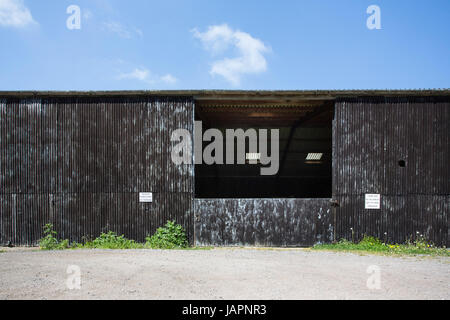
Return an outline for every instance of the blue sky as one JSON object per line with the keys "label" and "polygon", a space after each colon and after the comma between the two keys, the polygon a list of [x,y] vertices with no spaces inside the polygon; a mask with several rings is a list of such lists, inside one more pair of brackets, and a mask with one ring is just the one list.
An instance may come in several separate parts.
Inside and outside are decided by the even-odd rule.
{"label": "blue sky", "polygon": [[[122,0],[0,0],[0,90],[82,90],[241,89],[245,90],[368,89],[450,88],[450,1],[362,0],[271,1],[257,0],[126,1]],[[366,12],[369,5],[377,5],[380,9],[381,29],[369,29],[365,23],[371,15]],[[72,15],[65,12],[71,4],[80,7],[81,29],[67,29],[67,20]]]}

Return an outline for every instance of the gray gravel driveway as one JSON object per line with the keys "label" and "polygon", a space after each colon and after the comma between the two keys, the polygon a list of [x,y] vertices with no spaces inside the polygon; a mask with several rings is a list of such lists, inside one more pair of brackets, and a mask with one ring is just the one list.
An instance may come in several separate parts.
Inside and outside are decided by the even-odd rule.
{"label": "gray gravel driveway", "polygon": [[172,251],[150,250],[88,250],[40,251],[25,249],[8,250],[0,254],[0,299],[196,299],[348,299],[450,299],[450,257],[393,257],[314,251],[303,249],[221,248],[211,250],[184,250]]}

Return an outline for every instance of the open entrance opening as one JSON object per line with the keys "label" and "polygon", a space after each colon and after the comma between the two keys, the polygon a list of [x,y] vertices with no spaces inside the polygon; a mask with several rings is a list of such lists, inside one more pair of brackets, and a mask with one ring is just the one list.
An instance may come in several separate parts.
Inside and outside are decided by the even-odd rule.
{"label": "open entrance opening", "polygon": [[[238,141],[234,140],[234,156],[236,161],[232,164],[226,164],[227,146],[230,146],[230,141],[223,141],[223,163],[206,164],[204,162],[195,166],[195,198],[331,198],[332,192],[332,123],[334,112],[334,101],[294,101],[211,101],[196,101],[195,121],[201,122],[202,137],[208,129],[218,129],[225,140],[229,129],[241,129],[247,133],[253,129],[258,135],[259,142],[257,150],[250,148],[249,135],[245,140],[245,164],[239,164],[236,158],[239,152],[236,146]],[[261,175],[261,167],[267,167],[261,159],[261,129],[268,129],[268,153],[277,152],[277,158],[271,153],[271,166],[277,166],[276,174]],[[273,130],[278,130],[278,148],[272,148]],[[202,150],[212,151],[208,146],[215,140],[210,138],[202,143]]]}

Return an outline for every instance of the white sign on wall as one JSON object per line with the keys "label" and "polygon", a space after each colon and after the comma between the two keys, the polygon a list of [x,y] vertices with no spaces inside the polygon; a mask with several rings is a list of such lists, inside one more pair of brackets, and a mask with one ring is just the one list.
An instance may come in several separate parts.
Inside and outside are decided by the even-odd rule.
{"label": "white sign on wall", "polygon": [[365,209],[380,209],[381,207],[381,195],[379,194],[365,194]]}
{"label": "white sign on wall", "polygon": [[148,192],[143,192],[139,193],[139,202],[144,203],[149,203],[153,202],[153,194]]}

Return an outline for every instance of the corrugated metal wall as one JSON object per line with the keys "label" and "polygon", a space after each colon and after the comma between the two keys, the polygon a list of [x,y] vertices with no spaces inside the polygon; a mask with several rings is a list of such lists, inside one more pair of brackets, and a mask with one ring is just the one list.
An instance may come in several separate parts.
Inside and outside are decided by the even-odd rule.
{"label": "corrugated metal wall", "polygon": [[328,199],[195,199],[195,244],[204,246],[211,245],[225,246],[230,245],[283,246],[310,246],[317,243],[323,243],[333,241],[332,211]]}
{"label": "corrugated metal wall", "polygon": [[[448,245],[450,190],[449,140],[450,132],[450,103],[448,98],[385,98],[376,97],[360,99],[341,99],[336,102],[333,140],[333,195],[340,203],[337,213],[336,237],[349,239],[353,237],[359,240],[365,233],[390,242],[403,242],[408,238],[415,238],[418,232],[439,245]],[[381,210],[366,210],[364,206],[364,197],[366,193],[381,193]],[[405,161],[405,168],[398,165],[401,160]]]}
{"label": "corrugated metal wall", "polygon": [[[194,165],[175,166],[170,160],[170,135],[173,129],[183,128],[193,132],[194,101],[189,97],[125,97],[97,96],[80,98],[17,99],[0,97],[0,243],[33,244],[42,236],[42,226],[49,222],[54,224],[61,237],[79,242],[83,236],[95,238],[100,232],[112,230],[139,241],[170,219],[174,219],[186,228],[191,243],[194,239]],[[419,232],[440,245],[449,245],[450,170],[449,161],[450,104],[447,98],[375,98],[339,99],[336,103],[333,133],[333,195],[341,204],[336,210],[336,225],[327,199],[197,199],[195,206],[199,219],[195,224],[198,245],[306,245],[329,241],[333,238],[352,238],[359,239],[366,233],[391,242],[402,242]],[[364,210],[365,193],[380,193],[382,198],[381,210]],[[151,205],[138,203],[138,194],[145,191],[154,193],[154,201]],[[399,160],[405,160],[406,167],[399,167]]]}
{"label": "corrugated metal wall", "polygon": [[[37,99],[0,99],[0,199],[1,203],[0,230],[0,242],[4,244],[10,241],[17,245],[33,245],[42,235],[42,226],[49,222],[53,223],[60,236],[75,241],[81,241],[83,237],[96,237],[103,231],[114,231],[141,242],[169,219],[174,219],[185,227],[191,242],[193,241],[193,220],[192,216],[194,188],[193,165],[176,166],[171,161],[170,135],[174,129],[183,128],[193,132],[194,101],[189,97],[128,97],[59,98]],[[150,204],[139,203],[139,192],[153,192],[154,202]]]}

